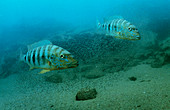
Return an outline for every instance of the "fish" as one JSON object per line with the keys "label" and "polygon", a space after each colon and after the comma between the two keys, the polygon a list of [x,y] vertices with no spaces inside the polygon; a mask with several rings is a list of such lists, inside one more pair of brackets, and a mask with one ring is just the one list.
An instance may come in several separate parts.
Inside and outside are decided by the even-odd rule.
{"label": "fish", "polygon": [[28,46],[28,51],[24,56],[21,51],[20,56],[20,60],[25,62],[26,63],[30,66],[30,70],[35,69],[41,69],[43,70],[39,73],[41,74],[54,70],[58,70],[70,68],[74,68],[78,66],[78,62],[70,52],[63,48],[52,44],[51,42],[47,40],[42,40],[44,41],[40,41]]}
{"label": "fish", "polygon": [[105,30],[106,36],[112,36],[119,39],[132,40],[140,40],[141,38],[141,37],[137,28],[132,24],[123,18],[124,17],[118,16],[113,16],[115,17],[111,17],[107,19],[105,19],[103,24],[99,22],[97,22],[97,26],[99,30],[100,29]]}

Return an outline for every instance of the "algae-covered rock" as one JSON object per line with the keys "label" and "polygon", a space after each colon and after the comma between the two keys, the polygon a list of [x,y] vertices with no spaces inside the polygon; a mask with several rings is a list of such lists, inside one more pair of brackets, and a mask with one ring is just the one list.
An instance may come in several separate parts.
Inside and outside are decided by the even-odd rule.
{"label": "algae-covered rock", "polygon": [[170,37],[168,38],[161,43],[160,42],[160,46],[161,50],[167,55],[170,56]]}
{"label": "algae-covered rock", "polygon": [[159,55],[157,55],[155,60],[151,62],[151,67],[154,68],[159,68],[163,66],[165,61],[165,58],[167,58],[163,55],[157,54]]}
{"label": "algae-covered rock", "polygon": [[87,100],[96,98],[97,94],[97,92],[95,88],[92,89],[88,88],[83,88],[79,91],[78,92],[76,95],[76,100],[79,101]]}
{"label": "algae-covered rock", "polygon": [[162,41],[159,45],[159,49],[157,49],[157,50],[153,55],[154,59],[151,63],[151,67],[155,68],[159,68],[168,63],[170,63],[169,56],[170,58],[170,38],[165,39],[167,40]]}
{"label": "algae-covered rock", "polygon": [[169,48],[170,50],[170,38],[168,38],[161,43],[160,44],[161,49],[166,50]]}

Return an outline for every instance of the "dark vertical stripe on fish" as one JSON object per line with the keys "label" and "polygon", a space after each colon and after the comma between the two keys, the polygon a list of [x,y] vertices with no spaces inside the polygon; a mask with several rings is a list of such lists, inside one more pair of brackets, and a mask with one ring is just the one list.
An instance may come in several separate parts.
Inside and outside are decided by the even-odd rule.
{"label": "dark vertical stripe on fish", "polygon": [[112,25],[112,30],[115,31],[114,24],[113,22]]}
{"label": "dark vertical stripe on fish", "polygon": [[33,52],[32,60],[34,65],[35,65],[35,55],[36,49],[34,49]]}
{"label": "dark vertical stripe on fish", "polygon": [[110,31],[110,23],[108,26],[108,30]]}
{"label": "dark vertical stripe on fish", "polygon": [[37,51],[37,60],[39,66],[40,64],[40,52],[42,47],[39,47]]}
{"label": "dark vertical stripe on fish", "polygon": [[26,55],[24,55],[24,61],[26,61]]}
{"label": "dark vertical stripe on fish", "polygon": [[31,55],[32,51],[29,51],[28,54],[28,63],[31,64]]}
{"label": "dark vertical stripe on fish", "polygon": [[118,31],[116,30],[117,28],[117,26],[114,26],[114,31]]}
{"label": "dark vertical stripe on fish", "polygon": [[45,65],[45,51],[47,46],[44,46],[43,49],[42,57],[43,65]]}
{"label": "dark vertical stripe on fish", "polygon": [[114,25],[114,31],[116,31],[116,26],[117,28],[116,24],[116,21],[118,20],[114,20],[113,27]]}
{"label": "dark vertical stripe on fish", "polygon": [[118,23],[119,19],[115,20],[115,31],[118,32]]}

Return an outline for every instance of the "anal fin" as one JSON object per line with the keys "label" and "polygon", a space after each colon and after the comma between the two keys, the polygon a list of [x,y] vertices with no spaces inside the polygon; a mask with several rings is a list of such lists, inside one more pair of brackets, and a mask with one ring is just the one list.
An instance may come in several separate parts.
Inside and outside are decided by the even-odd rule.
{"label": "anal fin", "polygon": [[50,71],[51,70],[47,70],[43,69],[43,70],[39,72],[39,74],[43,74]]}

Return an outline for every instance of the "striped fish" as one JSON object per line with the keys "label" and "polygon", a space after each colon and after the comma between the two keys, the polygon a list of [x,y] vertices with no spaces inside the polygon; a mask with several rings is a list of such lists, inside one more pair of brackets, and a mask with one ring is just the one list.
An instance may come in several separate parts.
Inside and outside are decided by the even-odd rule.
{"label": "striped fish", "polygon": [[28,45],[28,50],[27,54],[23,55],[20,55],[21,58],[19,58],[30,66],[30,70],[33,69],[37,68],[40,69],[44,69],[39,73],[45,73],[52,70],[57,70],[69,68],[73,68],[78,66],[78,62],[74,59],[70,52],[69,52],[61,47],[54,45],[49,41],[48,40],[44,40],[36,43],[29,46]]}
{"label": "striped fish", "polygon": [[116,38],[130,40],[139,40],[141,39],[138,29],[133,25],[129,22],[125,20],[121,17],[113,17],[107,20],[104,20],[106,21],[102,24],[98,22],[97,27],[102,29],[106,31],[106,35],[112,36]]}

